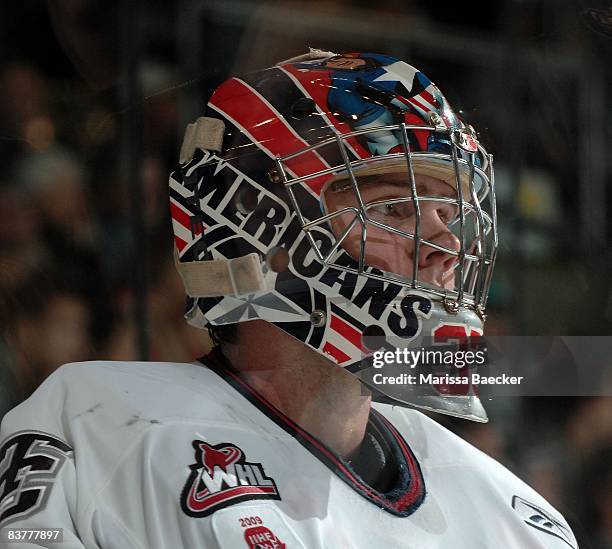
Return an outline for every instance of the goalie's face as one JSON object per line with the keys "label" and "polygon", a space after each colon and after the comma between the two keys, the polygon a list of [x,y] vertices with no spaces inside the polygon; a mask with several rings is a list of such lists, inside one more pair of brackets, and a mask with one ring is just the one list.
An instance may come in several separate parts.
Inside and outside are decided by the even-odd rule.
{"label": "goalie's face", "polygon": [[[355,210],[358,206],[358,198],[349,181],[334,182],[324,193],[324,199],[328,213],[346,211],[331,219],[332,228],[337,238],[345,237],[341,245],[357,261],[363,249],[365,264],[407,279],[412,279],[416,263],[417,281],[445,289],[454,289],[458,256],[453,254],[460,250],[460,242],[449,226],[458,216],[457,195],[455,189],[443,181],[430,176],[415,174],[415,180],[418,199],[420,244],[417,249],[414,239],[406,236],[417,234],[417,209],[405,174],[390,173],[358,179],[359,191],[367,213],[369,221],[366,225],[366,238],[362,239],[362,224],[355,221]],[[444,251],[431,246],[423,241],[428,241],[445,249]]]}

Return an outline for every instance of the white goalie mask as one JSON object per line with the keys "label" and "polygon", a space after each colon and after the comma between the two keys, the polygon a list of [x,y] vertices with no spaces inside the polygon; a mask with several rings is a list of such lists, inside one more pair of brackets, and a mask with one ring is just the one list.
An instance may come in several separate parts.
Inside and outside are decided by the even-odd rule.
{"label": "white goalie mask", "polygon": [[458,117],[437,87],[416,68],[386,55],[363,53],[328,55],[315,52],[268,69],[225,81],[215,90],[202,117],[187,129],[179,166],[170,177],[170,198],[179,269],[189,297],[186,317],[193,326],[220,326],[263,318],[322,355],[359,376],[373,390],[375,398],[481,421],[487,416],[473,387],[448,388],[440,384],[380,386],[373,382],[373,353],[380,350],[415,349],[453,342],[463,345],[471,338],[482,335],[485,309],[497,247],[497,234],[492,159],[479,142],[474,129]]}

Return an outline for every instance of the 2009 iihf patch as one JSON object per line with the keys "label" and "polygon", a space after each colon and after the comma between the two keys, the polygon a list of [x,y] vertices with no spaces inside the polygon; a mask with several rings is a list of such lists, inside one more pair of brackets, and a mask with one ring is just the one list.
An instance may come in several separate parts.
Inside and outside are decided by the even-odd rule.
{"label": "2009 iihf patch", "polygon": [[256,526],[245,530],[244,535],[245,540],[249,549],[285,549],[286,545],[275,533],[265,526]]}

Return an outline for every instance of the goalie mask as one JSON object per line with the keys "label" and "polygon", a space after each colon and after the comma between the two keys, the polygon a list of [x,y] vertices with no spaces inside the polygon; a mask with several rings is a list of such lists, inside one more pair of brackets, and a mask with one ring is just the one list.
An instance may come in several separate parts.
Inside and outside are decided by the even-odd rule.
{"label": "goalie mask", "polygon": [[424,346],[481,335],[497,243],[492,158],[479,143],[475,131],[455,114],[437,87],[416,68],[389,56],[367,53],[333,54],[313,50],[308,54],[221,84],[211,97],[204,116],[187,127],[179,166],[170,177],[170,198],[178,266],[188,295],[187,321],[197,327],[225,325],[257,319],[268,321],[335,363],[352,371],[373,388],[374,397],[485,422],[486,414],[473,387],[454,390],[442,385],[411,386],[373,384],[372,356],[375,351]]}

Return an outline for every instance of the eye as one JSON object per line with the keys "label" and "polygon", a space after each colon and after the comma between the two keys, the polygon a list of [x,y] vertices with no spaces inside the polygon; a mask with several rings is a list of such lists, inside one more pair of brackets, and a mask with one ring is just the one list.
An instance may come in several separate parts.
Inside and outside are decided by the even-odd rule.
{"label": "eye", "polygon": [[393,220],[394,223],[406,221],[413,216],[414,212],[413,205],[409,202],[399,202],[391,203],[387,202],[385,203],[375,204],[368,207],[368,213],[374,217],[380,217],[389,221]]}
{"label": "eye", "polygon": [[370,214],[381,216],[388,218],[392,218],[396,220],[401,220],[410,217],[409,209],[405,203],[385,203],[383,204],[378,204],[370,207],[369,210]]}
{"label": "eye", "polygon": [[380,204],[373,207],[372,208],[373,211],[384,215],[389,215],[391,216],[396,215],[399,213],[397,208],[395,204],[390,204]]}
{"label": "eye", "polygon": [[440,219],[444,224],[449,225],[457,218],[458,214],[458,209],[454,207],[450,206],[446,206],[438,209],[438,215]]}

